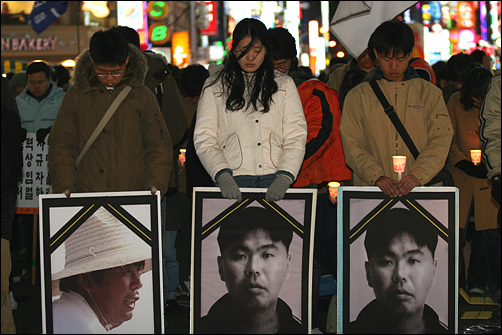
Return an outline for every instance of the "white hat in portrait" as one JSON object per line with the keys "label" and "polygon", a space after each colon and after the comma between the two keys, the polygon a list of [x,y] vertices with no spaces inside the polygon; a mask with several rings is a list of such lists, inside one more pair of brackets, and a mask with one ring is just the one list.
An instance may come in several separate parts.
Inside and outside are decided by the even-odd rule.
{"label": "white hat in portrait", "polygon": [[151,247],[141,239],[123,223],[119,220],[103,207],[100,207],[77,229],[70,235],[64,243],[65,247],[65,263],[64,267],[61,271],[52,274],[52,284],[53,296],[59,292],[59,281],[60,279],[84,273],[116,267],[134,263],[141,261],[146,261],[143,272],[151,270],[152,266],[151,258],[152,254]]}

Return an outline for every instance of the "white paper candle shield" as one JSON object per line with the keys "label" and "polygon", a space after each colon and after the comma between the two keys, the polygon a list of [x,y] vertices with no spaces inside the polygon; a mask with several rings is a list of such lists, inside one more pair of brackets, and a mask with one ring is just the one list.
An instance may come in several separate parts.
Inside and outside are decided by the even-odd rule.
{"label": "white paper candle shield", "polygon": [[330,182],[328,183],[329,193],[331,197],[337,197],[338,193],[338,188],[340,185],[340,183],[338,182]]}
{"label": "white paper candle shield", "polygon": [[471,161],[472,161],[474,165],[479,165],[481,162],[481,150],[470,150],[471,157]]}
{"label": "white paper candle shield", "polygon": [[404,172],[406,163],[406,156],[393,156],[393,166],[394,172],[399,173],[400,173]]}

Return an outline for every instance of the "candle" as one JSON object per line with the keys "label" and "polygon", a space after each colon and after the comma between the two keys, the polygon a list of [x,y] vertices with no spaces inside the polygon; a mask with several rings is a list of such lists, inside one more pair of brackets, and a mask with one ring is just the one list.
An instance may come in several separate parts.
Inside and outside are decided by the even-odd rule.
{"label": "candle", "polygon": [[330,182],[329,181],[328,186],[330,197],[330,201],[334,204],[337,202],[338,188],[340,185],[340,183],[338,182]]}
{"label": "candle", "polygon": [[178,165],[179,167],[183,167],[185,166],[186,158],[186,149],[182,149],[184,148],[180,149],[180,154],[178,156]]}
{"label": "candle", "polygon": [[406,156],[392,156],[393,158],[393,166],[394,172],[398,173],[398,181],[400,181],[402,176],[403,171],[404,173],[406,162]]}
{"label": "candle", "polygon": [[471,161],[472,161],[474,165],[479,165],[481,162],[481,150],[470,150],[471,157]]}

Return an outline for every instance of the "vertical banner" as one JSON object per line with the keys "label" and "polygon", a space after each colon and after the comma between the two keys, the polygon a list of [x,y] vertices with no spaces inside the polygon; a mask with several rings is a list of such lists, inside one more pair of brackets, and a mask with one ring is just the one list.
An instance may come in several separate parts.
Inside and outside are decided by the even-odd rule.
{"label": "vertical banner", "polygon": [[242,188],[242,202],[223,198],[219,188],[198,188],[194,188],[192,243],[190,333],[243,333],[249,331],[256,333],[309,333],[311,328],[311,302],[313,243],[317,189],[289,189],[282,201],[268,202],[263,198],[267,189],[255,188]]}
{"label": "vertical banner", "polygon": [[23,166],[22,175],[18,187],[18,194],[16,206],[16,214],[39,214],[39,195],[49,193],[50,186],[50,182],[48,170],[48,148],[47,141],[41,144],[37,142],[35,133],[28,133],[27,138],[23,144]]}
{"label": "vertical banner", "polygon": [[338,234],[338,333],[362,334],[367,333],[404,333],[412,327],[416,333],[431,334],[458,333],[458,190],[454,187],[417,187],[407,196],[392,199],[382,193],[378,187],[340,187],[338,198],[338,215],[340,224]]}
{"label": "vertical banner", "polygon": [[139,333],[145,334],[164,333],[160,215],[160,193],[153,195],[148,191],[137,192],[73,193],[70,198],[58,194],[40,195],[40,256],[42,316],[42,333],[62,334],[105,333],[110,330],[114,333],[132,334]]}

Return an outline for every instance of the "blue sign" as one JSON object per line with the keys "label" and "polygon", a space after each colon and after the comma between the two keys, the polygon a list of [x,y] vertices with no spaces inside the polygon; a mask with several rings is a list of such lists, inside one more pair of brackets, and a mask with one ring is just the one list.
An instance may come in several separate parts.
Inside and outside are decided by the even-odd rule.
{"label": "blue sign", "polygon": [[68,7],[68,1],[35,1],[33,8],[28,18],[29,19],[29,23],[38,34],[42,33],[46,29],[56,20],[67,11]]}

